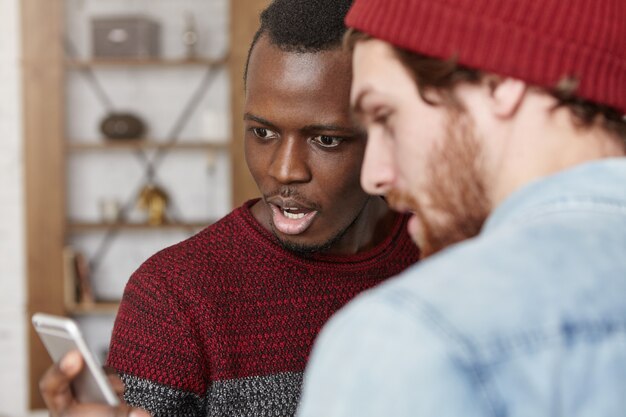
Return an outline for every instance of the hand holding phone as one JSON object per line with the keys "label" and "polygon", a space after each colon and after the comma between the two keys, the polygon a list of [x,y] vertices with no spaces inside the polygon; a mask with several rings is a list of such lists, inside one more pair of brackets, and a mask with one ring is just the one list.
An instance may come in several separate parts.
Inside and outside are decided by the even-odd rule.
{"label": "hand holding phone", "polygon": [[39,336],[54,362],[58,363],[67,353],[73,350],[78,350],[84,359],[84,367],[72,382],[72,389],[76,399],[82,403],[97,403],[115,406],[119,405],[119,400],[102,369],[86,344],[76,323],[68,318],[38,313],[33,316],[32,321]]}

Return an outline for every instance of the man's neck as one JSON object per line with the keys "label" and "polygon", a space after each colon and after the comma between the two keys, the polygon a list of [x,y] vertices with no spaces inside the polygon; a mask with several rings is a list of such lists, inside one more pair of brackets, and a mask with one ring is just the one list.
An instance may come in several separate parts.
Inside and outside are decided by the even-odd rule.
{"label": "man's neck", "polygon": [[606,158],[626,156],[626,144],[614,135],[605,130],[597,123],[591,126],[578,126],[567,108],[560,108],[533,119],[520,120],[511,132],[509,143],[503,150],[498,172],[493,172],[494,183],[492,197],[492,208],[496,207],[513,192],[529,183],[587,162]]}

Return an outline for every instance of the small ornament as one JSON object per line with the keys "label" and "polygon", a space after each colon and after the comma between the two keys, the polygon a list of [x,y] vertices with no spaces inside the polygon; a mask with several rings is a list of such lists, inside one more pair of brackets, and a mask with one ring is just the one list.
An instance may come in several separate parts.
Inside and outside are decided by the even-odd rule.
{"label": "small ornament", "polygon": [[137,207],[148,212],[148,224],[154,226],[162,225],[166,223],[166,211],[169,198],[166,192],[161,188],[152,184],[148,184],[141,190],[137,203]]}
{"label": "small ornament", "polygon": [[112,198],[100,199],[100,208],[102,221],[106,223],[112,224],[116,223],[120,221],[121,213],[121,207],[120,202],[116,199]]}
{"label": "small ornament", "polygon": [[117,113],[113,112],[108,114],[107,114],[100,124],[100,131],[107,139],[120,140],[140,139],[144,136],[146,129],[146,125],[139,116],[129,113]]}
{"label": "small ornament", "polygon": [[197,56],[197,44],[199,39],[194,16],[189,11],[185,15],[185,29],[183,33],[182,38],[184,44],[186,48],[186,55],[187,59],[195,59]]}

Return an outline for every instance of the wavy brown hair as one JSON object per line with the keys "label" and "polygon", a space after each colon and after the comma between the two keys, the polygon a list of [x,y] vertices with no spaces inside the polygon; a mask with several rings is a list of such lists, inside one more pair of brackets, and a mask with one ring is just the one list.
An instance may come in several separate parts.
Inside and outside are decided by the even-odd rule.
{"label": "wavy brown hair", "polygon": [[[489,75],[482,71],[465,67],[457,63],[456,56],[446,60],[426,56],[404,49],[392,46],[394,53],[399,60],[408,70],[415,82],[421,98],[426,102],[432,105],[444,104],[462,110],[463,106],[455,96],[452,89],[459,83],[463,82],[476,83],[482,82]],[[557,99],[557,103],[553,109],[564,107],[569,109],[576,125],[584,128],[598,125],[608,132],[621,140],[626,148],[626,117],[614,108],[589,101],[576,96],[577,79],[569,77],[564,77],[552,89],[540,88]],[[372,39],[371,35],[349,28],[344,37],[344,47],[352,52],[357,42]],[[434,100],[432,96],[426,93],[434,90],[441,101]]]}

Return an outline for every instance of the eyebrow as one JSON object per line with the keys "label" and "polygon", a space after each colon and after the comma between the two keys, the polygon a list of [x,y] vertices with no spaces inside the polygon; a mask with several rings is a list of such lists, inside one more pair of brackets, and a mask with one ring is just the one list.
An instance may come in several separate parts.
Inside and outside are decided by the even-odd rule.
{"label": "eyebrow", "polygon": [[328,131],[343,133],[353,134],[355,133],[355,129],[351,127],[346,127],[337,125],[329,124],[316,124],[314,125],[310,125],[304,126],[301,130],[305,132],[309,132]]}
{"label": "eyebrow", "polygon": [[367,88],[362,89],[357,95],[355,101],[354,99],[354,104],[351,105],[351,112],[355,115],[360,117],[363,113],[363,108],[362,103],[365,96],[371,92],[370,88],[365,87]]}
{"label": "eyebrow", "polygon": [[[359,130],[352,127],[347,127],[339,125],[333,124],[313,124],[309,125],[303,126],[300,130],[304,132],[314,132],[325,131],[343,133],[350,134],[354,134]],[[254,115],[250,113],[245,113],[243,119],[256,122],[277,130],[277,126],[269,121],[261,117]]]}
{"label": "eyebrow", "polygon": [[250,113],[246,112],[244,115],[243,120],[253,121],[267,126],[273,128],[271,129],[275,129],[277,128],[274,124],[267,120],[261,117],[254,115]]}

